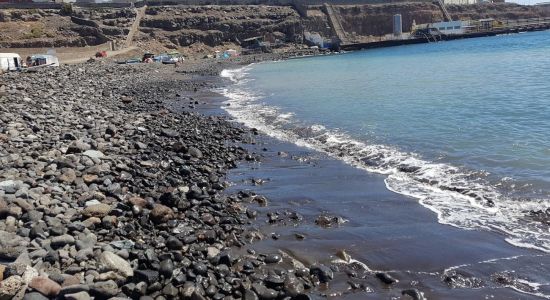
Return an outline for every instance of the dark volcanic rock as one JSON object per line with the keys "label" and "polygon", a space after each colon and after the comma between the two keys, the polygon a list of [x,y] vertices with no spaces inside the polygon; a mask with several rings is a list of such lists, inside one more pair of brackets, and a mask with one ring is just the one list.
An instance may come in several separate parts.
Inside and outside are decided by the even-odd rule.
{"label": "dark volcanic rock", "polygon": [[183,244],[180,240],[173,236],[171,236],[167,239],[166,244],[169,250],[181,250],[183,246]]}
{"label": "dark volcanic rock", "polygon": [[264,260],[266,264],[272,264],[280,262],[282,259],[280,255],[276,254],[269,254],[271,255],[267,255]]}
{"label": "dark volcanic rock", "polygon": [[110,281],[101,282],[97,282],[93,284],[90,288],[90,294],[95,297],[99,299],[107,299],[113,297],[117,295],[119,291],[116,282],[109,280]]}
{"label": "dark volcanic rock", "polygon": [[168,278],[172,277],[172,276],[174,269],[174,265],[172,260],[170,259],[166,259],[161,262],[159,266],[159,270],[160,274],[161,274]]}
{"label": "dark volcanic rock", "polygon": [[33,292],[29,293],[26,293],[24,297],[23,296],[23,300],[48,300],[49,298],[38,292]]}
{"label": "dark volcanic rock", "polygon": [[319,280],[319,281],[324,283],[328,282],[334,278],[334,274],[332,270],[328,267],[324,265],[320,264],[317,264],[310,267],[310,274],[316,276]]}
{"label": "dark volcanic rock", "polygon": [[383,283],[388,284],[392,284],[398,281],[390,275],[384,272],[379,272],[375,274],[377,278],[381,280]]}
{"label": "dark volcanic rock", "polygon": [[402,291],[401,294],[404,295],[410,296],[413,300],[425,300],[425,298],[422,293],[417,289],[408,289]]}
{"label": "dark volcanic rock", "polygon": [[278,295],[277,291],[268,288],[263,285],[258,283],[254,283],[252,286],[253,289],[259,297],[261,299],[276,299]]}
{"label": "dark volcanic rock", "polygon": [[202,158],[203,156],[202,152],[198,149],[195,147],[189,147],[188,151],[190,155],[196,158]]}
{"label": "dark volcanic rock", "polygon": [[142,281],[148,283],[146,284],[151,284],[159,280],[159,272],[155,270],[135,270],[134,272],[134,276],[138,281]]}

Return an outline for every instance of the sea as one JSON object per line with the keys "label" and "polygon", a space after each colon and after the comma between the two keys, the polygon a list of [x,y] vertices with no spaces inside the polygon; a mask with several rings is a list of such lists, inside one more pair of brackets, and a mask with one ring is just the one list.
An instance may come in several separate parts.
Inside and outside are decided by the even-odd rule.
{"label": "sea", "polygon": [[[239,69],[225,70],[220,74],[233,82],[220,91],[228,98],[224,108],[234,119],[271,137],[326,156],[367,174],[376,174],[382,177],[386,189],[409,199],[435,216],[438,223],[467,231],[490,232],[512,247],[531,250],[544,255],[550,251],[550,225],[545,221],[550,220],[550,31],[542,31],[481,38],[374,49],[347,53],[254,64]],[[550,292],[537,294],[536,288],[534,294],[550,298]]]}

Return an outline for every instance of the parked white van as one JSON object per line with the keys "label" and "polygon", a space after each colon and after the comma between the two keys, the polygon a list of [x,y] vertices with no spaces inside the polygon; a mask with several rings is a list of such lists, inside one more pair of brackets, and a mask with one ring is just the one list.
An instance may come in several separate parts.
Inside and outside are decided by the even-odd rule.
{"label": "parked white van", "polygon": [[18,54],[14,53],[0,53],[0,71],[14,71],[21,70],[22,66],[22,63],[21,58]]}

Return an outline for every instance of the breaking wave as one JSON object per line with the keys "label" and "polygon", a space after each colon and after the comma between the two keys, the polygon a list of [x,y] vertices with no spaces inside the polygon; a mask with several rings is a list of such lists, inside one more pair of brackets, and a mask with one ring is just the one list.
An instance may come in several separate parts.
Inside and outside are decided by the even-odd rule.
{"label": "breaking wave", "polygon": [[[320,124],[304,124],[295,118],[293,114],[281,111],[276,107],[264,104],[262,94],[247,88],[249,66],[239,69],[222,71],[221,76],[229,79],[235,83],[220,90],[228,99],[224,109],[238,121],[278,139],[319,151],[361,169],[385,175],[385,184],[389,190],[418,199],[419,203],[437,214],[439,222],[468,230],[481,229],[495,231],[504,235],[506,241],[516,246],[535,249],[550,253],[550,233],[548,226],[527,217],[529,211],[545,210],[550,207],[550,202],[536,199],[513,199],[502,194],[495,185],[490,183],[484,172],[466,170],[448,164],[429,161],[415,153],[405,152],[391,145],[373,144],[355,139],[343,131],[328,129]],[[505,178],[500,182],[509,180]]]}

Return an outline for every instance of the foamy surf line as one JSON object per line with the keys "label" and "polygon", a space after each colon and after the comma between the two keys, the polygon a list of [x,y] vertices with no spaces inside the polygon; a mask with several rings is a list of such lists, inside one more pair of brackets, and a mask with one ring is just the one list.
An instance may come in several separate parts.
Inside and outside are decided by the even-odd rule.
{"label": "foamy surf line", "polygon": [[405,153],[392,146],[376,144],[370,144],[354,139],[344,132],[328,129],[318,124],[302,124],[292,113],[282,112],[279,108],[265,104],[262,95],[248,88],[246,84],[250,81],[246,76],[251,67],[245,67],[237,70],[224,70],[220,75],[231,80],[234,84],[220,91],[226,96],[230,105],[223,108],[236,120],[251,128],[255,128],[272,137],[320,152],[341,160],[355,167],[371,172],[386,175],[385,184],[390,191],[418,199],[419,203],[436,214],[440,223],[470,230],[481,229],[495,231],[504,235],[507,242],[516,246],[550,252],[550,231],[542,224],[525,217],[525,211],[545,209],[550,206],[545,200],[516,201],[505,197],[480,176],[473,172],[468,172],[447,164],[430,162],[413,153]]}

